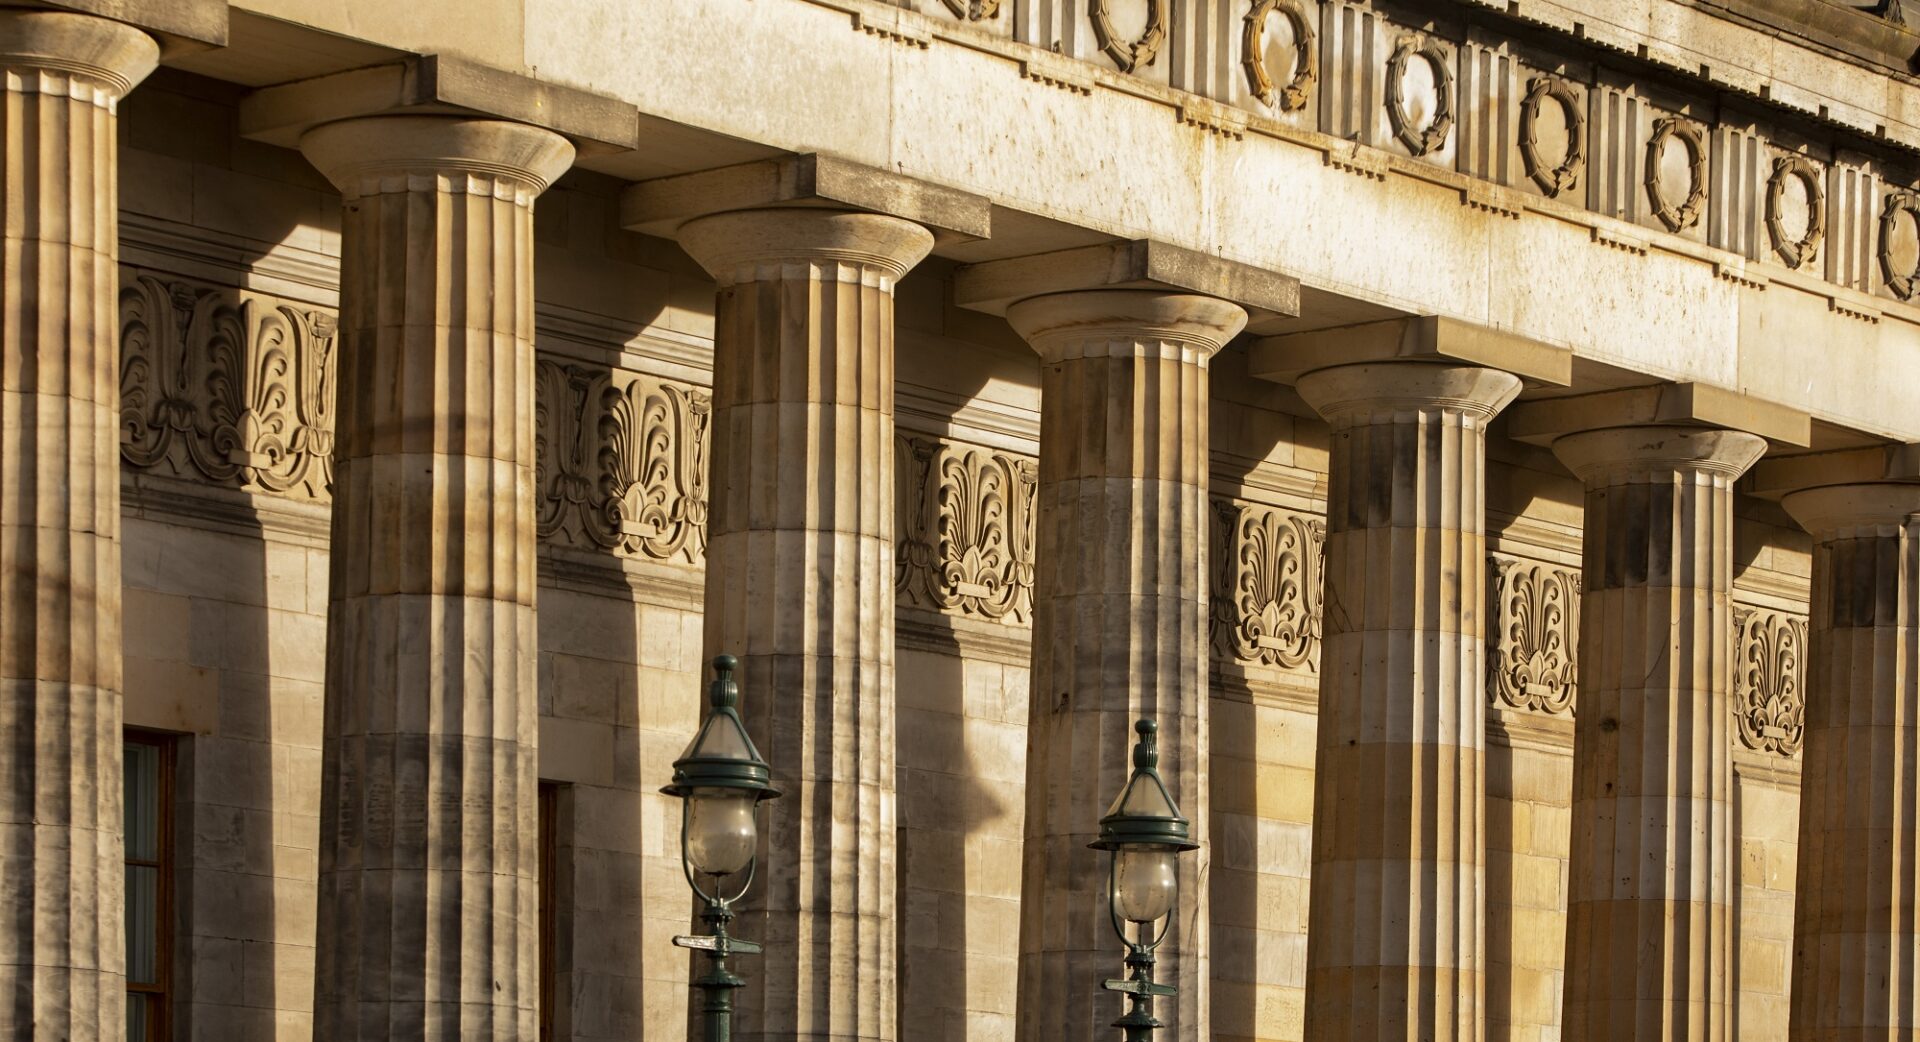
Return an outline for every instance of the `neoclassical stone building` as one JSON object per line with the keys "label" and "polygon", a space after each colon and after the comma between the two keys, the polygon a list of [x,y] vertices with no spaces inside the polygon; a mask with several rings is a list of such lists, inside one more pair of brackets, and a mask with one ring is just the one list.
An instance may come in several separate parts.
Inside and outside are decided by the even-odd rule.
{"label": "neoclassical stone building", "polygon": [[741,934],[759,941],[736,1029],[750,1042],[1074,1042],[1115,1037],[1104,855],[1085,848],[1125,774],[1133,717],[1158,718],[1165,774],[1203,847],[1184,859],[1159,1008],[1175,1040],[1823,1042],[1920,1037],[1920,79],[1902,5],[1766,0],[45,0],[0,11],[0,1038],[19,1040],[671,1040],[687,1036],[691,896],[681,875],[678,802],[658,792],[700,718],[708,657],[740,656],[747,723],[779,786]]}

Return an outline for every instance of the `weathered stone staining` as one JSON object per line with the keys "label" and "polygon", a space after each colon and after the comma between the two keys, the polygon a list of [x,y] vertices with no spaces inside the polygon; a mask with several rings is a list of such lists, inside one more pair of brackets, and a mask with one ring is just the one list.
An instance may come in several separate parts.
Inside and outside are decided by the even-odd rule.
{"label": "weathered stone staining", "polygon": [[1315,779],[1314,873],[1308,926],[1305,1032],[1308,1038],[1477,1040],[1484,1037],[1486,899],[1484,626],[1486,621],[1485,462],[1487,423],[1518,395],[1522,381],[1510,373],[1479,367],[1397,362],[1340,366],[1308,372],[1297,382],[1301,394],[1331,426],[1324,643]]}
{"label": "weathered stone staining", "polygon": [[157,64],[160,49],[151,37],[125,24],[67,12],[0,8],[0,221],[4,226],[0,297],[0,1036],[25,1042],[116,1039],[125,1034],[121,753],[121,513],[118,440],[120,347],[114,328],[118,234],[117,105]]}
{"label": "weathered stone staining", "polygon": [[1920,945],[1920,922],[1913,896],[1920,887],[1920,840],[1912,811],[1920,788],[1920,483],[1874,483],[1818,487],[1788,495],[1782,504],[1814,537],[1807,711],[1788,1037],[1796,1042],[1910,1038],[1920,1027],[1913,1001],[1920,979],[1914,953]]}
{"label": "weathered stone staining", "polygon": [[[1106,854],[1088,849],[1108,802],[1126,783],[1133,721],[1151,715],[1159,725],[1162,774],[1176,803],[1193,823],[1196,841],[1207,842],[1208,790],[1203,780],[1210,733],[1207,695],[1208,359],[1245,326],[1246,310],[1221,298],[1156,290],[1090,290],[1036,296],[1011,305],[1006,318],[1040,355],[1042,394],[1032,702],[1029,716],[1018,1034],[1022,1042],[1089,1041],[1107,1036],[1114,1013],[1097,982],[1116,973],[1122,950],[1109,922]],[[1160,1011],[1183,1037],[1209,1037],[1209,875],[1205,855],[1180,859],[1178,908],[1158,956],[1157,979],[1181,989]]]}
{"label": "weathered stone staining", "polygon": [[715,323],[712,514],[708,543],[705,615],[707,648],[740,656],[742,682],[760,694],[744,704],[748,727],[787,796],[770,804],[763,880],[741,920],[740,933],[767,946],[739,1000],[744,1039],[890,1040],[896,1038],[894,631],[894,288],[931,248],[934,234],[917,223],[887,214],[774,208],[703,215],[679,227],[680,243],[719,283]]}
{"label": "weathered stone staining", "polygon": [[331,123],[307,132],[301,149],[343,194],[341,390],[332,533],[314,1031],[329,1039],[515,1040],[533,1037],[536,1023],[536,703],[533,202],[573,161],[574,147],[552,131],[497,120],[389,115]]}
{"label": "weathered stone staining", "polygon": [[1563,1033],[1568,1042],[1718,1040],[1732,1039],[1734,824],[1730,694],[1732,687],[1733,482],[1766,451],[1765,439],[1742,431],[1693,427],[1607,427],[1555,440],[1553,450],[1586,485],[1579,678],[1581,705],[1576,721]]}

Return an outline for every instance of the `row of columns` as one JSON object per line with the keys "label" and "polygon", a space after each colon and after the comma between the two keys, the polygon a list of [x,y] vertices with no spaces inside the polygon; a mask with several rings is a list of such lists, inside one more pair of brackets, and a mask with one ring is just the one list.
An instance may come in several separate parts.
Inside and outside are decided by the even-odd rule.
{"label": "row of columns", "polygon": [[[301,147],[343,194],[342,346],[327,658],[316,1038],[529,1039],[535,1028],[535,605],[532,208],[573,155],[559,134],[503,120],[384,115],[319,126]],[[771,807],[767,885],[742,930],[769,943],[740,1002],[746,1039],[895,1039],[893,290],[935,241],[915,219],[851,208],[790,206],[721,212],[684,223],[678,238],[717,281],[707,646],[742,655],[752,731],[790,792]],[[0,321],[0,1037],[31,1039],[121,1037],[119,661],[115,105],[158,61],[154,40],[125,25],[78,14],[0,8],[5,269]],[[1307,1038],[1475,1040],[1485,1036],[1485,431],[1522,382],[1491,367],[1406,361],[1321,367],[1297,385],[1332,428],[1322,681],[1307,968]],[[1173,794],[1207,836],[1207,361],[1248,322],[1243,303],[1175,286],[1046,291],[1013,302],[1006,317],[1041,355],[1043,407],[1019,995],[1022,1042],[1100,1038],[1114,1009],[1096,982],[1117,965],[1098,856],[1085,848],[1124,772],[1131,719],[1156,715]],[[1729,1033],[1733,871],[1729,718],[1733,482],[1766,448],[1756,435],[1703,427],[1624,426],[1567,434],[1553,448],[1586,485],[1585,571],[1563,1038],[1724,1040]],[[1920,486],[1874,483],[1803,491],[1785,505],[1817,538],[1791,1037],[1807,1040],[1911,1037],[1916,1021],[1916,742],[1920,732]],[[1182,989],[1170,1016],[1181,1038],[1208,1037],[1207,860],[1186,858],[1162,976]]]}

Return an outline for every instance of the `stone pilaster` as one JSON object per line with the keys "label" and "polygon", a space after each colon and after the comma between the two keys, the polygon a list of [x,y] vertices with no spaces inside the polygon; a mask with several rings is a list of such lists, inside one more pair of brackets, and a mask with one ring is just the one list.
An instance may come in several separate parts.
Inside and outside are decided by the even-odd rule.
{"label": "stone pilaster", "polygon": [[533,200],[572,161],[573,147],[552,132],[503,121],[391,115],[326,124],[305,134],[301,149],[340,189],[344,201],[340,357],[324,728],[315,1037],[333,1040],[521,1040],[534,1038],[537,986]]}
{"label": "stone pilaster", "polygon": [[1480,367],[1402,362],[1347,365],[1306,373],[1297,390],[1331,425],[1325,603],[1306,977],[1305,1037],[1353,1042],[1364,1039],[1478,1040],[1484,1037],[1485,833],[1485,425],[1520,392],[1521,379],[1509,373]]}
{"label": "stone pilaster", "polygon": [[1584,553],[1563,1028],[1565,1042],[1725,1042],[1729,1039],[1733,941],[1731,909],[1735,889],[1729,699],[1732,680],[1733,483],[1766,449],[1757,435],[1714,428],[1647,426],[1602,429],[1560,437],[1553,450],[1585,483]]}
{"label": "stone pilaster", "polygon": [[1175,1039],[1206,1039],[1209,1033],[1207,788],[1204,774],[1208,760],[1207,530],[1209,358],[1246,324],[1243,308],[1213,297],[1161,291],[1104,290],[1047,295],[1010,306],[1006,318],[1041,354],[1042,416],[1039,468],[1032,691],[1029,723],[1017,1037],[1024,1042],[1087,1042],[1114,1037],[1123,997],[1100,989],[1101,980],[1122,976],[1124,951],[1109,925],[1108,854],[1086,848],[1129,773],[1133,720],[1150,714],[1159,724],[1162,775],[1203,848],[1179,859],[1179,907],[1159,956],[1157,978],[1180,989],[1155,1010]]}
{"label": "stone pilaster", "polygon": [[917,223],[890,216],[819,209],[764,209],[701,217],[680,227],[680,242],[717,280],[710,529],[705,602],[707,650],[739,656],[747,726],[786,796],[770,804],[761,868],[736,932],[766,945],[738,998],[737,1038],[846,1042],[896,1038],[893,381],[895,284],[931,250],[933,235]]}
{"label": "stone pilaster", "polygon": [[1915,807],[1920,798],[1920,484],[1877,483],[1820,488],[1789,495],[1782,504],[1814,537],[1805,749],[1802,773],[1789,1036],[1795,1042],[1890,1042],[1920,1037],[1920,1016],[1913,999],[1920,982],[1920,830],[1916,830]]}
{"label": "stone pilaster", "polygon": [[0,444],[0,1039],[90,1042],[125,1038],[121,741],[121,603],[117,290],[117,103],[158,64],[155,40],[127,25],[78,14],[0,8]]}

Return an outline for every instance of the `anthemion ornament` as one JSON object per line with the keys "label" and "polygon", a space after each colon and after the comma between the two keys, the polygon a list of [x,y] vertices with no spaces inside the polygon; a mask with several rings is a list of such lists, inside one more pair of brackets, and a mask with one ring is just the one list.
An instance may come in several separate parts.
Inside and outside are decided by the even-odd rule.
{"label": "anthemion ornament", "polygon": [[1140,36],[1132,40],[1125,40],[1113,25],[1110,13],[1110,0],[1088,0],[1088,12],[1097,44],[1121,72],[1132,72],[1142,67],[1153,64],[1167,36],[1167,0],[1146,0],[1147,20]]}
{"label": "anthemion ornament", "polygon": [[1897,267],[1894,255],[1894,238],[1901,215],[1905,214],[1920,232],[1920,195],[1909,191],[1896,191],[1887,196],[1879,223],[1878,246],[1878,258],[1888,290],[1903,301],[1913,297],[1916,278],[1920,278],[1920,258],[1916,258],[1916,267],[1904,270]]}
{"label": "anthemion ornament", "polygon": [[[1797,269],[1815,255],[1824,237],[1826,223],[1824,186],[1818,168],[1802,155],[1778,157],[1768,184],[1765,209],[1765,219],[1772,246],[1787,267]],[[1794,239],[1785,228],[1784,197],[1788,182],[1797,177],[1803,183],[1807,200],[1807,226],[1803,235]]]}
{"label": "anthemion ornament", "polygon": [[[1387,64],[1385,104],[1390,124],[1397,139],[1415,156],[1423,156],[1438,151],[1446,144],[1454,121],[1453,108],[1454,81],[1449,52],[1436,41],[1413,36],[1402,36]],[[1409,61],[1416,56],[1426,61],[1433,73],[1435,105],[1432,117],[1424,128],[1416,127],[1407,108],[1404,93]]]}
{"label": "anthemion ornament", "polygon": [[899,544],[896,550],[896,587],[904,603],[997,621],[1025,621],[1030,610],[1034,575],[1034,505],[1037,494],[1037,464],[1032,459],[979,449],[949,446],[927,438],[898,438]]}
{"label": "anthemion ornament", "polygon": [[1490,700],[1508,707],[1552,714],[1572,712],[1577,688],[1576,646],[1579,630],[1580,575],[1577,571],[1495,555],[1490,560],[1489,576],[1493,589],[1488,684]]}
{"label": "anthemion ornament", "polygon": [[[1676,115],[1657,119],[1647,148],[1644,181],[1652,213],[1671,231],[1678,232],[1697,224],[1704,208],[1708,187],[1708,153],[1702,130],[1695,124]],[[1661,162],[1667,143],[1674,139],[1679,140],[1688,153],[1689,188],[1684,200],[1676,205],[1671,201],[1661,183]]]}
{"label": "anthemion ornament", "polygon": [[1791,757],[1799,752],[1804,738],[1805,702],[1801,683],[1808,622],[1801,617],[1738,607],[1735,618],[1735,633],[1739,666],[1736,678],[1735,713],[1741,741],[1750,749]]}
{"label": "anthemion ornament", "polygon": [[1322,581],[1326,524],[1320,519],[1267,507],[1215,500],[1216,525],[1212,551],[1217,562],[1212,596],[1211,631],[1217,653],[1251,664],[1289,669],[1317,670],[1322,633]]}
{"label": "anthemion ornament", "polygon": [[195,471],[213,481],[253,491],[327,499],[331,491],[331,455],[334,437],[336,316],[242,291],[132,273],[120,294],[120,433],[122,458],[134,468],[170,470],[181,477]]}
{"label": "anthemion ornament", "polygon": [[536,364],[536,526],[540,538],[661,561],[700,562],[704,558],[708,504],[706,455],[711,439],[711,401],[705,392],[634,374],[541,359]]}
{"label": "anthemion ornament", "polygon": [[[1526,173],[1548,197],[1555,197],[1577,186],[1586,160],[1586,120],[1580,97],[1569,83],[1560,77],[1547,75],[1532,78],[1521,104],[1519,148]],[[1537,137],[1537,123],[1541,106],[1548,101],[1556,102],[1564,112],[1567,140],[1565,152],[1557,163],[1550,165],[1540,152]]]}
{"label": "anthemion ornament", "polygon": [[[1251,0],[1251,5],[1244,19],[1242,46],[1242,62],[1251,94],[1261,101],[1288,113],[1305,107],[1318,76],[1318,54],[1313,26],[1297,0]],[[1276,86],[1268,68],[1266,38],[1269,16],[1278,14],[1290,24],[1294,50],[1293,73],[1287,84]]]}

